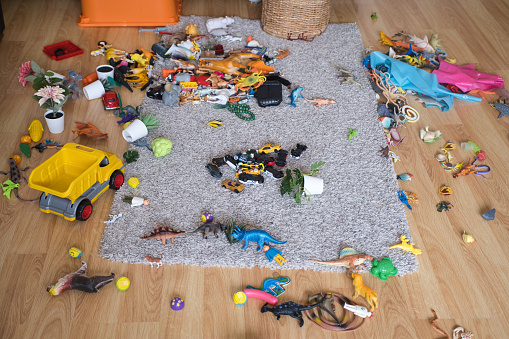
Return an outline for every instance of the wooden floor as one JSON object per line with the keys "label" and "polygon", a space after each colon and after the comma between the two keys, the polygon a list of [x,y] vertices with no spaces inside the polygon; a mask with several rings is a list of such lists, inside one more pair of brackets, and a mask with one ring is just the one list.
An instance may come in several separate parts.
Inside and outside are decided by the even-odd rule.
{"label": "wooden floor", "polygon": [[[258,285],[273,272],[265,269],[240,269],[167,266],[158,269],[145,265],[131,265],[104,260],[97,255],[103,229],[114,193],[108,192],[94,204],[95,211],[88,223],[71,222],[39,212],[37,203],[25,204],[13,199],[0,198],[0,338],[327,338],[340,336],[316,327],[308,321],[300,329],[296,319],[282,317],[278,322],[272,314],[260,314],[261,300],[251,300],[241,307],[232,303],[232,294],[249,284]],[[433,308],[439,316],[437,325],[450,334],[457,325],[475,333],[475,338],[509,338],[509,250],[509,118],[497,119],[498,113],[485,102],[471,103],[457,101],[448,113],[414,104],[421,114],[421,120],[403,130],[405,141],[394,150],[402,160],[394,165],[397,173],[413,173],[414,180],[400,184],[402,188],[419,194],[419,204],[408,215],[413,241],[424,253],[418,257],[420,272],[382,282],[367,274],[363,281],[378,293],[380,307],[360,330],[343,334],[341,338],[440,338],[429,324]],[[23,88],[17,81],[18,68],[25,60],[34,60],[44,68],[67,74],[67,69],[89,73],[105,60],[88,54],[101,39],[130,52],[140,47],[149,48],[158,39],[153,33],[138,34],[137,28],[80,28],[75,24],[82,9],[78,0],[17,1],[2,0],[6,26],[0,45],[0,95],[2,123],[0,127],[0,171],[8,171],[7,157],[19,153],[19,137],[26,133],[31,119],[42,119],[42,111],[31,97],[33,92],[30,86]],[[388,51],[377,44],[379,30],[391,35],[403,30],[421,37],[435,33],[441,38],[443,49],[460,64],[473,63],[478,71],[509,77],[509,2],[501,0],[438,1],[332,0],[331,23],[357,22],[366,48]],[[104,287],[98,295],[71,291],[52,298],[45,288],[80,265],[66,253],[70,246],[80,246],[91,275],[115,274],[130,277],[132,284],[128,292],[120,292],[112,284]],[[434,156],[445,141],[460,142],[474,140],[486,153],[491,172],[486,179],[472,175],[455,179],[434,160]],[[352,281],[343,274],[281,270],[293,280],[281,300],[305,303],[309,292],[332,291],[350,296],[353,292]],[[261,4],[252,4],[247,0],[183,0],[182,15],[237,16],[253,19],[261,18]],[[74,121],[95,121],[104,131],[116,131],[115,119],[104,111],[99,100],[89,102],[83,98],[74,102],[70,100],[64,107],[69,116],[64,133],[53,137],[61,142],[72,141]],[[69,39],[84,49],[85,55],[58,62],[52,61],[42,53],[43,46]],[[128,146],[119,135],[112,132],[108,141],[79,140],[83,144],[109,150],[121,156]],[[449,199],[455,206],[449,213],[438,213],[434,206],[442,199],[436,191],[444,184],[452,185],[455,191]],[[419,129],[426,126],[442,131],[443,139],[435,144],[424,144],[418,139]],[[48,150],[41,154],[33,151],[31,159],[23,159],[21,167],[35,167],[55,151]],[[123,104],[139,105],[144,94],[137,90],[131,95],[124,91]],[[170,298],[181,296],[187,303],[183,312],[170,310]],[[466,162],[474,153],[457,150],[452,152],[455,161]],[[23,198],[37,198],[39,193],[22,184],[19,192]],[[495,221],[485,221],[480,215],[491,208],[497,208]],[[467,246],[460,239],[464,229],[478,240]],[[375,11],[379,18],[374,23],[370,17]],[[149,6],[150,2],[142,3],[135,6]]]}

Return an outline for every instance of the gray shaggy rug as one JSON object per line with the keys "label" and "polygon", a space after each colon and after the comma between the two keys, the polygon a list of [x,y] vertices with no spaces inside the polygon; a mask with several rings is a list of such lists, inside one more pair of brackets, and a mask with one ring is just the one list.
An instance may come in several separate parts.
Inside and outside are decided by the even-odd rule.
{"label": "gray shaggy rug", "polygon": [[[173,141],[172,153],[157,159],[148,149],[130,146],[141,154],[139,160],[126,166],[126,179],[137,176],[142,184],[134,189],[125,184],[116,194],[111,209],[111,214],[123,214],[115,223],[106,224],[99,255],[107,259],[135,264],[148,264],[144,255],[163,256],[162,263],[183,265],[280,268],[279,263],[268,261],[263,251],[257,251],[255,242],[245,250],[241,249],[243,243],[229,244],[224,233],[204,239],[200,232],[190,233],[202,225],[201,214],[207,211],[214,216],[214,222],[226,223],[232,220],[247,225],[247,229],[263,229],[286,244],[270,244],[282,252],[287,261],[282,268],[343,272],[344,268],[317,264],[309,260],[336,260],[342,249],[349,247],[378,259],[390,256],[401,275],[417,271],[417,260],[413,254],[398,249],[388,250],[389,246],[399,243],[401,234],[411,238],[403,204],[399,201],[397,180],[391,160],[380,157],[379,149],[386,144],[383,129],[377,119],[375,94],[370,85],[361,62],[364,55],[360,32],[356,24],[330,24],[325,32],[311,42],[286,40],[266,34],[260,27],[260,22],[237,18],[229,31],[232,36],[243,38],[241,42],[218,41],[228,50],[243,47],[247,36],[251,35],[271,53],[283,49],[290,50],[290,55],[275,64],[275,70],[295,86],[303,86],[302,95],[308,98],[333,98],[338,104],[314,108],[311,102],[299,99],[294,107],[288,104],[291,91],[283,87],[283,102],[280,106],[260,108],[253,97],[249,103],[256,117],[255,121],[243,121],[225,109],[214,109],[211,103],[187,104],[174,108],[167,107],[160,101],[145,97],[142,107],[144,113],[153,112],[160,120],[160,128],[149,132],[148,141],[162,136]],[[308,174],[311,163],[325,161],[318,176],[324,180],[324,192],[299,205],[292,197],[280,195],[280,181],[266,176],[262,185],[248,185],[240,195],[221,187],[222,180],[235,178],[235,172],[227,166],[221,167],[222,179],[212,177],[205,167],[213,158],[257,148],[269,143],[280,144],[288,152],[299,143],[308,147],[299,160],[289,157],[285,169],[297,168]],[[158,239],[139,239],[160,225],[167,225],[186,234],[176,237],[175,242],[164,245]],[[182,17],[179,24],[170,28],[175,32],[192,23],[197,24],[199,33],[206,33],[205,17]],[[350,83],[340,84],[331,62],[344,69],[351,71],[363,87]],[[122,201],[125,196],[138,196],[150,200],[150,205],[134,207]],[[157,61],[154,73],[175,65],[167,59]],[[213,129],[206,124],[212,120],[220,120],[224,125]],[[352,140],[348,140],[349,129],[357,129],[357,134]]]}

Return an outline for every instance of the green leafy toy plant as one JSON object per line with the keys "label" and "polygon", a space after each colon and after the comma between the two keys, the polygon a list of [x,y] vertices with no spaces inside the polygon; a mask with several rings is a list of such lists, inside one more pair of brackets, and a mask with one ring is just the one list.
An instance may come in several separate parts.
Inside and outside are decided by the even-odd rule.
{"label": "green leafy toy plant", "polygon": [[155,117],[154,117],[153,113],[150,113],[143,116],[144,117],[140,116],[140,120],[144,123],[147,128],[147,130],[155,129],[159,127],[159,124],[156,123],[160,120]]}
{"label": "green leafy toy plant", "polygon": [[132,163],[137,161],[139,157],[139,153],[136,151],[130,151],[132,150],[125,152],[123,155],[124,159],[125,159],[127,164]]}
{"label": "green leafy toy plant", "polygon": [[246,225],[241,223],[237,223],[236,220],[233,219],[225,225],[225,230],[224,230],[226,237],[230,244],[234,244],[235,243],[239,241],[234,237],[233,238],[233,233],[237,227],[241,230],[245,229]]}
{"label": "green leafy toy plant", "polygon": [[[304,176],[299,169],[293,169],[293,171],[287,168],[286,174],[282,181],[280,187],[280,192],[282,197],[286,194],[290,195],[294,194],[295,201],[299,204],[301,204],[303,194],[310,202],[310,194],[305,190],[304,185]],[[321,166],[326,163],[322,161],[319,161],[312,164],[310,168],[311,172],[308,176],[314,176],[319,173]]]}

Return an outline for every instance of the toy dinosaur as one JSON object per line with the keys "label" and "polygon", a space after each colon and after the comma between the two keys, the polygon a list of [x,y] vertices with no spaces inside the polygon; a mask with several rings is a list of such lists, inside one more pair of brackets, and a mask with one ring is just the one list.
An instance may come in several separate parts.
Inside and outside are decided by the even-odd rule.
{"label": "toy dinosaur", "polygon": [[41,199],[26,200],[19,197],[18,192],[18,187],[14,185],[18,184],[23,180],[24,180],[26,184],[27,182],[26,178],[21,177],[21,172],[25,172],[30,167],[26,167],[26,168],[22,170],[18,169],[16,162],[13,158],[9,158],[8,162],[9,162],[10,171],[6,173],[1,171],[0,170],[0,174],[6,175],[10,175],[10,179],[13,184],[15,187],[12,188],[17,199],[23,202],[33,202],[38,201]]}
{"label": "toy dinosaur", "polygon": [[249,245],[249,241],[256,242],[258,244],[257,251],[261,250],[264,244],[268,244],[271,242],[278,244],[285,244],[286,242],[279,241],[275,239],[269,234],[265,231],[261,230],[254,230],[246,231],[246,229],[241,229],[236,226],[235,230],[232,235],[236,240],[240,241],[244,240],[244,245],[242,248],[243,250],[247,249]]}
{"label": "toy dinosaur", "polygon": [[91,123],[87,123],[87,124],[79,122],[75,122],[76,126],[79,129],[75,130],[72,130],[73,133],[77,132],[77,136],[74,140],[83,135],[87,135],[91,137],[100,138],[107,138],[108,134],[107,133],[103,133],[96,127],[92,124]]}
{"label": "toy dinosaur", "polygon": [[332,66],[337,69],[340,73],[337,77],[340,81],[340,85],[344,84],[345,83],[349,83],[356,84],[360,86],[361,89],[362,87],[362,86],[359,82],[355,81],[355,79],[352,73],[337,66],[333,63],[331,61]]}
{"label": "toy dinosaur", "polygon": [[335,100],[329,99],[320,98],[312,99],[308,99],[304,97],[304,99],[310,102],[314,102],[316,104],[312,107],[319,107],[324,105],[327,106],[331,104],[335,104],[336,102]]}
{"label": "toy dinosaur", "polygon": [[144,258],[148,261],[151,267],[155,264],[158,269],[162,265],[161,261],[163,257],[163,256],[161,253],[159,258],[155,257],[151,257],[148,253]]}
{"label": "toy dinosaur", "polygon": [[218,233],[219,231],[223,231],[225,230],[225,226],[223,224],[219,223],[214,224],[208,223],[207,223],[194,230],[196,231],[194,231],[190,233],[195,233],[199,231],[203,232],[203,237],[204,239],[208,239],[208,235],[211,231],[215,236],[217,239],[218,237]]}
{"label": "toy dinosaur", "polygon": [[139,238],[142,239],[159,239],[161,240],[163,245],[165,245],[167,239],[170,239],[173,245],[175,243],[174,240],[175,237],[178,236],[185,234],[185,232],[178,232],[168,226],[159,226],[151,232],[149,235],[146,235],[142,237]]}
{"label": "toy dinosaur", "polygon": [[370,312],[373,312],[375,308],[378,308],[377,293],[370,288],[364,285],[361,274],[356,273],[352,273],[353,283],[355,289],[355,293],[352,298],[356,298],[359,296],[363,296],[370,305]]}
{"label": "toy dinosaur", "polygon": [[74,289],[89,293],[98,293],[100,288],[114,280],[115,274],[111,272],[111,275],[107,276],[101,276],[87,277],[87,266],[86,262],[82,262],[81,268],[77,271],[66,275],[58,280],[57,284],[53,285],[47,287],[47,291],[53,296],[58,295],[67,290]]}
{"label": "toy dinosaur", "polygon": [[399,248],[406,251],[411,252],[416,255],[420,254],[423,252],[419,249],[416,249],[413,247],[414,243],[410,243],[409,245],[409,239],[407,239],[405,235],[403,235],[400,237],[401,243],[399,244],[394,245],[388,248],[390,249]]}
{"label": "toy dinosaur", "polygon": [[351,270],[353,270],[360,273],[361,269],[356,268],[356,266],[365,267],[363,264],[364,261],[372,261],[373,257],[369,255],[364,255],[358,254],[354,249],[350,248],[344,248],[340,253],[340,257],[338,260],[328,261],[324,261],[310,260],[312,261],[321,264],[346,267],[348,275]]}
{"label": "toy dinosaur", "polygon": [[272,312],[276,317],[278,321],[282,315],[288,315],[295,319],[299,320],[299,326],[302,327],[304,322],[302,315],[302,311],[310,310],[318,306],[324,302],[327,298],[322,298],[322,300],[317,303],[310,305],[301,305],[291,301],[272,307],[267,307],[268,303],[261,307],[261,313]]}

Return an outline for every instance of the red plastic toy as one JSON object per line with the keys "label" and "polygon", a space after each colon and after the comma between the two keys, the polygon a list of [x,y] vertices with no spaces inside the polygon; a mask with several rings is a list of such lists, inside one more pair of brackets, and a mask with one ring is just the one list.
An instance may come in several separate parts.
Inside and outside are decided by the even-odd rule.
{"label": "red plastic toy", "polygon": [[43,52],[54,60],[59,61],[71,57],[78,55],[83,54],[83,50],[68,40],[62,42],[50,45],[44,47]]}

